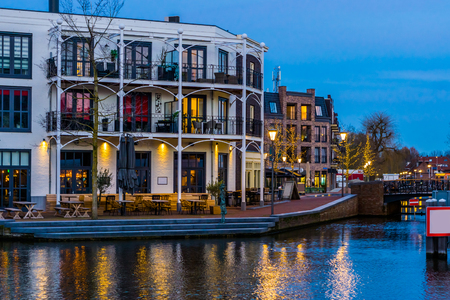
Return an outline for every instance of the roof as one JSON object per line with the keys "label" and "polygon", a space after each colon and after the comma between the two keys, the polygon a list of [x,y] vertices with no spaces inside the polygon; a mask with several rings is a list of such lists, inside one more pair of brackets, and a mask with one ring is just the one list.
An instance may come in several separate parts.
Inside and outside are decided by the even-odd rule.
{"label": "roof", "polygon": [[[316,95],[315,100],[315,106],[320,106],[322,111],[322,116],[317,116],[317,113],[316,116],[316,120],[321,121],[321,120],[326,121],[330,121],[331,123],[331,115],[330,117],[331,111],[329,113],[324,97],[317,97]],[[314,110],[316,114],[316,110],[314,108]]]}
{"label": "roof", "polygon": [[290,96],[296,96],[307,97],[311,97],[314,95],[310,93],[297,92],[287,91],[286,94]]}
{"label": "roof", "polygon": [[[281,117],[283,116],[280,103],[279,94],[277,93],[268,92],[264,92],[264,114],[267,115],[271,115],[274,117]],[[273,102],[276,104],[277,109],[277,113],[271,113],[270,108],[270,103]]]}

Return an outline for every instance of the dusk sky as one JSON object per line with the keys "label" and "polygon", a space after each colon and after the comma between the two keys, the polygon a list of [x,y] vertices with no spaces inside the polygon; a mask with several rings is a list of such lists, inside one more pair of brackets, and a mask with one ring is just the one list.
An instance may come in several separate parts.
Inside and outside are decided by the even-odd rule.
{"label": "dusk sky", "polygon": [[[448,114],[450,107],[448,86],[450,82],[450,17],[450,2],[442,0],[426,1],[411,0],[407,1],[381,0],[348,1],[328,0],[288,0],[284,1],[262,0],[236,0],[222,1],[200,0],[181,1],[169,0],[162,1],[126,0],[120,15],[124,17],[154,20],[164,20],[164,16],[179,15],[182,22],[216,25],[237,34],[246,32],[250,38],[265,42],[269,49],[265,61],[265,87],[272,90],[271,71],[276,66],[282,66],[282,85],[286,85],[288,90],[305,92],[307,88],[316,88],[316,95],[323,96],[332,95],[341,124],[359,127],[364,116],[378,110],[385,111],[394,118],[400,135],[400,144],[410,147],[415,146],[420,153],[435,150],[448,150],[447,136],[450,132]],[[0,7],[39,10],[48,10],[48,0],[2,0]]]}

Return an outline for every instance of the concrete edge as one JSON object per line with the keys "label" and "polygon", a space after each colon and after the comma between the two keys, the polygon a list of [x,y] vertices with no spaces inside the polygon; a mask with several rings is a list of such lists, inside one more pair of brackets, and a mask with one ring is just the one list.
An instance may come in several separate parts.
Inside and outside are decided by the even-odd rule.
{"label": "concrete edge", "polygon": [[311,210],[305,211],[280,214],[273,215],[272,217],[277,217],[281,219],[290,217],[301,216],[311,214],[320,213],[330,208],[354,198],[358,196],[354,194],[350,194],[331,202]]}

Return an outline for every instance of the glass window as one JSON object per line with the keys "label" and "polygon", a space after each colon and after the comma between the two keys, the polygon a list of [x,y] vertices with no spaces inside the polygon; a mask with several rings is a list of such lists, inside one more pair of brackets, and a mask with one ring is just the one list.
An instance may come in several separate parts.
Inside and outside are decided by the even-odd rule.
{"label": "glass window", "polygon": [[0,87],[0,131],[23,131],[30,132],[31,114],[31,105],[30,97],[31,93],[30,89],[24,88],[4,88]]}
{"label": "glass window", "polygon": [[61,48],[62,52],[62,74],[69,76],[91,76],[91,66],[90,62],[89,51],[90,43],[84,38],[71,38],[63,43]]}
{"label": "glass window", "polygon": [[315,163],[320,163],[320,148],[316,147],[315,150]]}
{"label": "glass window", "polygon": [[315,126],[315,142],[320,142],[320,128],[319,126]]}
{"label": "glass window", "polygon": [[322,140],[321,138],[322,142],[327,142],[327,128],[328,127],[324,126],[323,125],[321,134]]}
{"label": "glass window", "polygon": [[69,194],[74,193],[78,194],[87,193],[91,193],[92,190],[91,185],[92,153],[91,151],[61,151],[61,164],[60,183],[61,187],[60,190],[62,194]]}
{"label": "glass window", "polygon": [[301,119],[304,120],[308,120],[312,119],[310,117],[310,106],[306,105],[302,105],[301,108]]}
{"label": "glass window", "polygon": [[227,74],[228,72],[228,52],[227,52],[223,50],[219,49],[219,66],[218,71]]}
{"label": "glass window", "polygon": [[270,112],[273,113],[277,113],[277,107],[275,102],[269,102],[270,108]]}
{"label": "glass window", "polygon": [[322,148],[322,153],[321,155],[322,159],[322,163],[327,163],[327,148]]}
{"label": "glass window", "polygon": [[322,108],[323,107],[319,106],[314,107],[316,108],[316,116],[322,116]]}
{"label": "glass window", "polygon": [[294,120],[296,119],[296,105],[294,104],[288,104],[287,107],[287,113],[286,115],[287,119]]}
{"label": "glass window", "polygon": [[31,34],[20,34],[4,33],[0,32],[0,77],[8,77],[31,78]]}
{"label": "glass window", "polygon": [[126,46],[125,53],[125,78],[132,79],[151,79],[151,43],[145,42],[134,42]]}

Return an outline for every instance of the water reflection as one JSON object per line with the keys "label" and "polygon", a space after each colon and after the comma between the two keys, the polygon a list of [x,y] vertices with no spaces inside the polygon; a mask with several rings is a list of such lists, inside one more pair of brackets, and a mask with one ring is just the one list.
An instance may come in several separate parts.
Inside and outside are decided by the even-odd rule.
{"label": "water reflection", "polygon": [[423,216],[416,216],[415,220],[386,219],[374,218],[352,219],[290,232],[271,237],[238,239],[144,241],[49,243],[20,243],[0,242],[0,299],[241,299],[359,299],[450,298],[450,269],[447,261],[425,260],[425,225]]}

